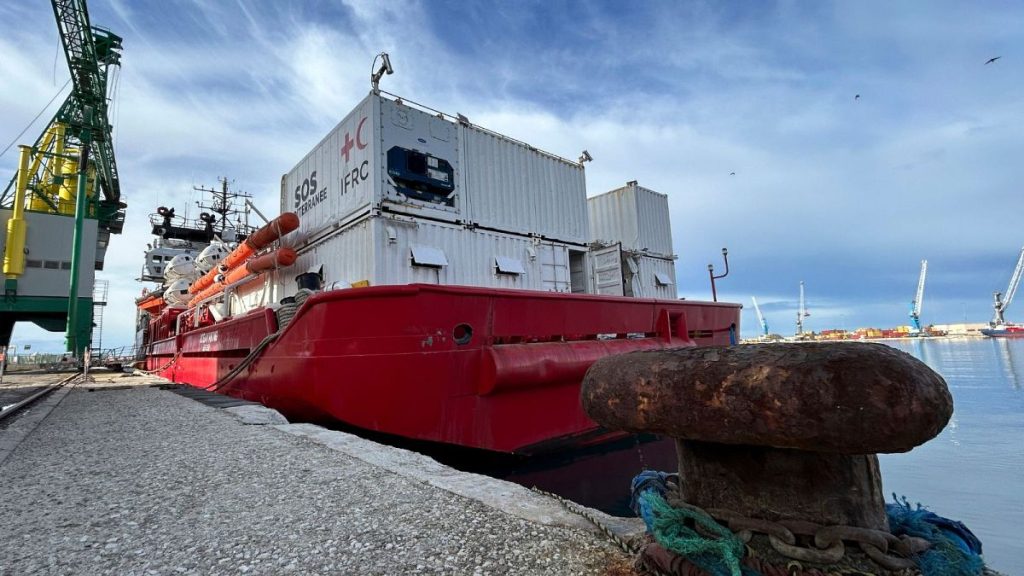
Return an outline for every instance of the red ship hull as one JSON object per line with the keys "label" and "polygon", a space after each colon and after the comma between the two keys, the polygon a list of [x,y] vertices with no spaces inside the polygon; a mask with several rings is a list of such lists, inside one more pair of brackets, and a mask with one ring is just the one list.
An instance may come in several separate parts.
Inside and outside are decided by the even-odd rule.
{"label": "red ship hull", "polygon": [[290,323],[238,375],[219,383],[265,338],[279,329],[274,311],[266,308],[155,342],[148,347],[147,368],[171,380],[263,403],[299,421],[337,421],[367,430],[416,439],[502,452],[527,454],[599,443],[610,436],[586,417],[579,403],[579,388],[586,369],[599,357],[636,350],[732,343],[739,329],[739,304],[653,300],[436,285],[402,285],[332,291],[314,294],[301,306]]}

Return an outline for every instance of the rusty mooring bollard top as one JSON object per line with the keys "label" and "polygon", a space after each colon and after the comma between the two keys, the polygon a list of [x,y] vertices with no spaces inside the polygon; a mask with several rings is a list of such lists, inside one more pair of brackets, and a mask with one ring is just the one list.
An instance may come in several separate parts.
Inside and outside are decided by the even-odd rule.
{"label": "rusty mooring bollard top", "polygon": [[635,352],[600,359],[588,370],[581,392],[584,409],[593,420],[610,429],[661,434],[679,439],[846,454],[870,454],[908,451],[939,434],[952,415],[952,398],[942,377],[914,357],[879,343],[802,343],[798,344],[765,344]]}

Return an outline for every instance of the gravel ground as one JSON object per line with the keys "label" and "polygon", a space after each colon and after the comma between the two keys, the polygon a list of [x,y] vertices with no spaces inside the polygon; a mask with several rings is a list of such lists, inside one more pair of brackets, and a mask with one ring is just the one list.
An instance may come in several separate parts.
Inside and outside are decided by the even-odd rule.
{"label": "gravel ground", "polygon": [[0,467],[0,574],[590,574],[621,573],[628,560],[596,534],[580,530],[535,524],[447,491],[386,470],[268,426],[245,426],[231,415],[166,391],[145,387],[91,391],[74,389]]}

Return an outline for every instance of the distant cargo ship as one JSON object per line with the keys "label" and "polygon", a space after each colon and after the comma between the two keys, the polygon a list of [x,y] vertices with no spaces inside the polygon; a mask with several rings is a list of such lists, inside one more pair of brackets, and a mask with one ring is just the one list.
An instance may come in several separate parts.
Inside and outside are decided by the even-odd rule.
{"label": "distant cargo ship", "polygon": [[1012,324],[1003,324],[1001,325],[995,325],[990,328],[979,330],[983,335],[991,337],[1024,337],[1024,326]]}

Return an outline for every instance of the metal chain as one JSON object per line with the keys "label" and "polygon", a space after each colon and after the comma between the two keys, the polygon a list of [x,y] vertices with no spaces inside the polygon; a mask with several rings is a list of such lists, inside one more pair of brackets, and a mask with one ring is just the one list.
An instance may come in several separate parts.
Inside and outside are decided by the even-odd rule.
{"label": "metal chain", "polygon": [[[727,526],[747,545],[755,533],[766,535],[773,549],[782,555],[797,561],[819,564],[835,564],[844,558],[847,548],[845,542],[855,543],[873,561],[887,570],[899,571],[916,568],[916,564],[909,558],[931,548],[931,543],[921,538],[906,536],[898,537],[886,531],[843,525],[825,526],[814,522],[795,520],[783,520],[776,522],[742,516],[726,509],[711,509],[705,510],[670,496],[672,506],[704,512]],[[568,511],[585,519],[593,525],[613,543],[628,554],[639,556],[644,547],[619,536],[585,508],[558,495],[533,486],[532,491],[555,499]],[[653,566],[637,565],[657,576],[670,576]],[[811,545],[806,547],[798,545],[797,536],[809,538]],[[891,555],[890,551],[894,552],[900,556]],[[791,562],[790,567],[799,565]]]}
{"label": "metal chain", "polygon": [[558,501],[566,510],[584,518],[596,527],[610,540],[625,552],[631,554],[636,554],[640,552],[640,547],[629,542],[617,535],[609,528],[583,507],[556,494],[545,491],[535,486],[530,489],[535,492],[552,498]]}
{"label": "metal chain", "polygon": [[[672,506],[704,512],[725,525],[745,543],[749,543],[754,533],[766,535],[771,546],[776,552],[794,560],[823,564],[835,564],[846,556],[846,543],[855,543],[872,561],[889,570],[903,570],[917,567],[911,557],[930,548],[931,544],[926,540],[905,535],[898,537],[886,531],[843,525],[828,526],[808,521],[792,520],[782,520],[775,522],[763,519],[746,517],[726,509],[702,509],[673,496],[668,500]],[[797,536],[805,537],[809,542],[808,546],[799,545]]]}
{"label": "metal chain", "polygon": [[[616,534],[608,527],[585,508],[561,496],[533,486],[530,490],[554,499],[560,503],[566,510],[583,518],[593,525],[613,543],[626,553],[638,557],[645,547],[624,539]],[[672,576],[652,567],[640,565],[636,566],[656,576]]]}
{"label": "metal chain", "polygon": [[150,375],[157,374],[165,370],[175,363],[178,359],[182,352],[178,350],[168,363],[161,367],[153,370],[146,370],[137,368],[135,369],[144,374]]}

